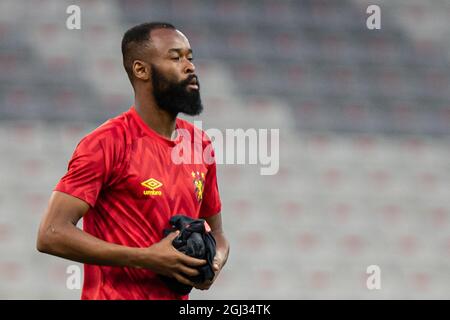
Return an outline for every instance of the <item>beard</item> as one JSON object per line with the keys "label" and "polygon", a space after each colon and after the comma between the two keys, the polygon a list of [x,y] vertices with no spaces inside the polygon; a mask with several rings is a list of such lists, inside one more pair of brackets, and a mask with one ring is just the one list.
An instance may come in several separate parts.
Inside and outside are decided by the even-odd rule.
{"label": "beard", "polygon": [[[178,82],[174,82],[170,80],[163,74],[158,71],[156,67],[152,65],[151,67],[153,88],[153,93],[156,103],[161,109],[166,111],[175,117],[180,113],[183,113],[192,116],[199,115],[203,110],[200,94],[200,85],[197,77],[192,74],[185,80]],[[197,79],[198,90],[188,90],[188,86],[194,77]]]}

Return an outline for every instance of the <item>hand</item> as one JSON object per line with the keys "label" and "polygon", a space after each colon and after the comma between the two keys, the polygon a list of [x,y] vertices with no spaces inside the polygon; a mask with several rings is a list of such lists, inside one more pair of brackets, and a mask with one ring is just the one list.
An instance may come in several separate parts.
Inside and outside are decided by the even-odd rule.
{"label": "hand", "polygon": [[140,260],[139,266],[145,268],[149,269],[156,273],[173,278],[186,285],[194,286],[194,283],[189,280],[186,276],[196,276],[200,273],[196,268],[206,264],[206,260],[197,259],[184,254],[180,252],[173,247],[172,242],[180,232],[177,231],[170,234],[159,242],[147,248],[143,249],[143,253]]}
{"label": "hand", "polygon": [[208,280],[202,283],[198,284],[194,284],[194,286],[196,289],[203,290],[208,290],[215,281],[217,278],[223,266],[223,263],[222,263],[220,258],[216,255],[213,261],[213,270],[215,274],[213,279],[212,280]]}

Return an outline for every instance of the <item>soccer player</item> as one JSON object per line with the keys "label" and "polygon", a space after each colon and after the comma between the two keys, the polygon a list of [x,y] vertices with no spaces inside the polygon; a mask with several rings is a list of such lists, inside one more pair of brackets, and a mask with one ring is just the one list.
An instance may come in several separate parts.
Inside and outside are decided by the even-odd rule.
{"label": "soccer player", "polygon": [[[195,135],[201,134],[200,146],[204,151],[212,143],[202,131],[186,121],[176,118],[178,114],[198,115],[202,110],[199,81],[195,72],[190,44],[186,36],[169,23],[145,23],[132,28],[125,33],[122,42],[123,63],[135,93],[135,104],[127,111],[103,124],[82,139],[76,148],[69,163],[67,172],[61,179],[55,188],[40,226],[37,239],[37,249],[42,252],[84,263],[84,280],[81,299],[188,299],[188,295],[180,296],[165,286],[158,275],[164,275],[202,290],[209,289],[227,260],[230,247],[222,229],[221,206],[216,177],[216,161],[205,161],[174,163],[172,151],[190,135],[188,145],[194,145]],[[196,285],[187,279],[198,274],[197,268],[207,262],[181,253],[171,245],[177,233],[172,233],[163,239],[163,230],[169,226],[169,218],[176,214],[183,214],[195,218],[204,218],[210,226],[217,243],[214,265],[215,279]],[[83,216],[83,231],[76,227],[77,223]],[[176,134],[182,129],[191,135]]]}

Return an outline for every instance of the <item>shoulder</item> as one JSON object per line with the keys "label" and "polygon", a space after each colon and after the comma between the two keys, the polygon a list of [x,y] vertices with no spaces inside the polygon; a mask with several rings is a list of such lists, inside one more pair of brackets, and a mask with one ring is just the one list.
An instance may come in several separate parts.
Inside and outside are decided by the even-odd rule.
{"label": "shoulder", "polygon": [[121,172],[121,168],[125,168],[128,162],[131,144],[131,137],[129,127],[129,120],[126,112],[118,116],[107,121],[82,138],[74,151],[71,162],[78,163],[77,161],[84,163],[98,164],[98,167],[105,168],[106,171],[113,172],[110,170],[120,170],[116,172]]}

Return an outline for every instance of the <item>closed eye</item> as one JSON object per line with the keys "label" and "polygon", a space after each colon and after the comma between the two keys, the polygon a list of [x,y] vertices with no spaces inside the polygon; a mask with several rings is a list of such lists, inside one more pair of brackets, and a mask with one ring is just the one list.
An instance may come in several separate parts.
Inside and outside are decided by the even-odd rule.
{"label": "closed eye", "polygon": [[[179,61],[183,58],[181,57],[171,57],[170,59],[173,61]],[[193,61],[194,60],[193,57],[188,57],[187,59],[190,61]]]}

